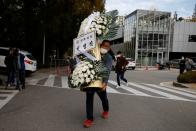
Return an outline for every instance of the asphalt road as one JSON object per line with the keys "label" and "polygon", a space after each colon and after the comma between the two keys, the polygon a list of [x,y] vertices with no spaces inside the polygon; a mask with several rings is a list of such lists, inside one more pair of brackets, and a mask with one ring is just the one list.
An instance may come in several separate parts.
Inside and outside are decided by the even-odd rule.
{"label": "asphalt road", "polygon": [[[84,130],[103,131],[110,131],[108,130],[117,131],[196,131],[196,93],[170,89],[162,87],[162,89],[153,88],[148,85],[144,85],[140,83],[148,83],[154,86],[160,82],[176,79],[178,71],[128,71],[126,75],[130,84],[135,84],[135,86],[131,85],[116,89],[110,82],[108,89],[108,95],[110,106],[110,115],[109,119],[105,120],[101,118],[102,108],[99,98],[95,94],[94,107],[94,115],[95,119],[94,124],[91,128],[87,129],[83,128],[83,122],[85,119],[85,93],[83,93],[78,90],[68,89],[66,85],[63,85],[63,81],[64,77],[55,76],[50,74],[50,75],[45,72],[37,73],[28,78],[27,81],[33,80],[29,84],[26,89],[19,93],[7,104],[0,110],[0,131],[80,131]],[[115,74],[111,73],[111,82],[115,82]],[[129,93],[130,89],[133,93]],[[37,82],[36,79],[40,79]]]}
{"label": "asphalt road", "polygon": [[127,95],[109,94],[110,108],[110,118],[104,121],[100,116],[102,110],[101,108],[101,104],[97,96],[95,97],[94,112],[95,118],[95,122],[93,126],[89,129],[84,129],[82,125],[83,121],[85,118],[85,94],[79,91],[75,90],[54,88],[44,87],[37,87],[29,86],[25,91],[18,93],[16,97],[8,103],[5,107],[1,109],[0,114],[0,130],[3,131],[72,131],[77,131],[86,130],[101,131],[99,130],[107,131],[111,130],[116,131],[196,131],[196,103],[179,101],[174,101],[163,99],[155,99],[147,97],[142,97]]}

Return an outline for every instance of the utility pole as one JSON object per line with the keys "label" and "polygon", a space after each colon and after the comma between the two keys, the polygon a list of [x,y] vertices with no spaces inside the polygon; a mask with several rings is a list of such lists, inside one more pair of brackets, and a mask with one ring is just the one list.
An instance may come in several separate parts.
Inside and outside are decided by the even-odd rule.
{"label": "utility pole", "polygon": [[43,66],[45,63],[45,12],[46,4],[46,0],[43,0],[44,4],[44,8],[43,12],[44,10],[43,15],[43,22],[42,20],[43,24]]}

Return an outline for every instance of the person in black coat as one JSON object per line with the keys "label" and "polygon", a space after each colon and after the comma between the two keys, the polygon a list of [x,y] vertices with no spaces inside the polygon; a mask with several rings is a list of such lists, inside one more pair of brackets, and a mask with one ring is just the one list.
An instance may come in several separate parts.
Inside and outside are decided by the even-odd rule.
{"label": "person in black coat", "polygon": [[[16,76],[16,89],[20,89],[18,90],[25,89],[25,65],[24,60],[25,56],[23,54],[19,53],[19,49],[15,49],[14,54],[14,68]],[[21,83],[22,87],[22,88],[20,86]]]}
{"label": "person in black coat", "polygon": [[6,89],[9,85],[10,87],[12,83],[13,85],[14,81],[14,65],[13,61],[14,57],[13,59],[13,53],[14,49],[12,48],[10,48],[9,51],[9,53],[5,58],[4,62],[7,68],[8,75],[7,76],[7,80]]}
{"label": "person in black coat", "polygon": [[183,56],[182,57],[179,63],[180,73],[181,74],[184,72],[185,68],[185,62],[186,62]]}
{"label": "person in black coat", "polygon": [[128,86],[127,80],[124,76],[124,74],[126,70],[126,66],[128,63],[128,62],[125,57],[124,57],[122,52],[120,51],[118,51],[117,54],[117,64],[116,62],[115,70],[117,74],[117,84],[118,84],[116,88],[119,88],[120,86],[120,79],[127,83]]}

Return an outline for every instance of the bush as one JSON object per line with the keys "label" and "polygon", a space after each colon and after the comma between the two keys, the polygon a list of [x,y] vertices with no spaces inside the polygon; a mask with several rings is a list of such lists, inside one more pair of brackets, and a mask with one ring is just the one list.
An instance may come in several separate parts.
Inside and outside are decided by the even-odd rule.
{"label": "bush", "polygon": [[186,72],[182,74],[181,74],[177,77],[177,81],[181,83],[196,83],[196,71],[189,71],[187,72]]}

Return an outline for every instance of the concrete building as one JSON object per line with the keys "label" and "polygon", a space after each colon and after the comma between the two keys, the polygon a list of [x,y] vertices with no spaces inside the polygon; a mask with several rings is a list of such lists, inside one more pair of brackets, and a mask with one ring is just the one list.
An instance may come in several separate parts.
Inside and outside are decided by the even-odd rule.
{"label": "concrete building", "polygon": [[[192,22],[194,21],[190,19],[177,20],[177,13],[174,14],[174,18],[171,18],[171,13],[169,12],[156,11],[144,10],[137,10],[124,17],[124,26],[121,26],[116,37],[112,38],[113,43],[112,48],[115,53],[119,50],[123,52],[126,57],[130,57],[136,60],[137,66],[155,66],[157,62],[164,64],[169,60],[182,58],[182,56],[189,57],[196,57],[196,22]],[[124,31],[124,33],[121,32]]]}
{"label": "concrete building", "polygon": [[125,17],[124,28],[124,43],[128,44],[129,50],[127,50],[131,53],[126,53],[128,58],[129,57],[134,58],[136,61],[138,66],[152,66],[156,65],[157,62],[163,63],[163,62],[168,60],[169,58],[170,37],[171,29],[170,23],[171,19],[171,13],[169,12],[156,11],[144,10],[136,10],[130,14]]}
{"label": "concrete building", "polygon": [[171,41],[170,58],[171,59],[181,58],[181,56],[196,57],[196,22],[190,22],[186,20],[182,21],[177,21],[172,24],[172,30]]}

